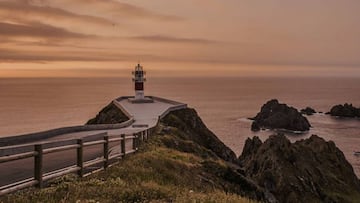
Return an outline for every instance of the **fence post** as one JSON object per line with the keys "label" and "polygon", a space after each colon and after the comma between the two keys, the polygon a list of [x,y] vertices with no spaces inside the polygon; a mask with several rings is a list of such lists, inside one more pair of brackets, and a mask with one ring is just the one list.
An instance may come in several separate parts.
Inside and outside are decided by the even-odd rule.
{"label": "fence post", "polygon": [[133,136],[134,136],[133,141],[133,149],[136,150],[137,148],[137,143],[138,133],[134,133]]}
{"label": "fence post", "polygon": [[104,137],[104,142],[103,151],[103,155],[105,160],[104,161],[104,169],[106,169],[108,167],[109,163],[109,136],[107,135],[105,136]]}
{"label": "fence post", "polygon": [[83,140],[81,139],[77,139],[77,143],[79,146],[77,149],[77,166],[81,169],[77,170],[79,171],[77,172],[80,177],[83,177],[84,173],[83,160]]}
{"label": "fence post", "polygon": [[144,141],[144,134],[142,133],[145,131],[142,131],[141,133],[140,131],[140,136],[139,141]]}
{"label": "fence post", "polygon": [[122,137],[121,144],[121,149],[122,157],[125,157],[126,150],[125,147],[125,134],[121,134],[121,139]]}
{"label": "fence post", "polygon": [[140,134],[140,138],[138,135],[137,142],[137,146],[138,148],[143,141],[144,135],[143,131],[144,132],[143,130],[142,132],[140,132],[139,136]]}
{"label": "fence post", "polygon": [[34,157],[34,179],[38,181],[36,185],[36,187],[41,188],[43,187],[43,170],[42,172],[43,164],[43,148],[41,144],[36,144],[35,147],[35,152],[37,152],[37,153]]}

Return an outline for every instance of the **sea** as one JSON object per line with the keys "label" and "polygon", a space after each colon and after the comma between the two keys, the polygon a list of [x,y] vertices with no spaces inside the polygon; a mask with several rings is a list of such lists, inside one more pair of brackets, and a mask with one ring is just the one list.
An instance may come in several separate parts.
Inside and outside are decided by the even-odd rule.
{"label": "sea", "polygon": [[[251,122],[248,118],[253,117],[260,111],[261,106],[269,100],[275,98],[282,102],[299,109],[309,106],[320,112],[328,112],[332,106],[338,104],[351,103],[355,106],[360,107],[360,78],[293,77],[291,77],[149,77],[145,85],[145,94],[163,97],[186,103],[197,111],[207,126],[228,146],[239,156],[241,153],[245,142],[248,137],[259,136],[263,141],[275,132],[268,130],[254,133],[250,130]],[[83,124],[90,118],[94,117],[103,107],[119,96],[133,95],[133,85],[130,77],[112,78],[0,78],[0,137],[12,136],[55,128]],[[360,156],[355,156],[354,151],[360,151],[360,119],[344,119],[332,117],[321,113],[311,116],[307,116],[312,126],[311,130],[304,134],[286,134],[292,142],[303,139],[315,134],[327,140],[332,140],[343,152],[346,158],[352,165],[356,174],[360,177]]]}

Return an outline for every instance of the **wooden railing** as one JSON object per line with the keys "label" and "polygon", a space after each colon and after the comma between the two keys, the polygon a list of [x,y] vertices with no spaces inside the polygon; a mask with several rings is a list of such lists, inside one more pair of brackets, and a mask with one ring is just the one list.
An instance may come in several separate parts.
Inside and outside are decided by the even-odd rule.
{"label": "wooden railing", "polygon": [[[5,163],[29,158],[33,158],[34,166],[34,172],[33,177],[2,186],[0,186],[0,196],[18,190],[28,187],[35,186],[41,188],[46,181],[71,173],[76,173],[81,177],[86,176],[97,171],[103,170],[109,167],[111,160],[122,159],[127,154],[136,152],[141,141],[147,140],[156,128],[154,127],[133,134],[127,135],[123,134],[114,136],[110,136],[106,133],[97,134],[97,138],[95,140],[87,141],[83,139],[63,140],[60,142],[67,143],[57,146],[58,141],[27,145],[33,148],[33,150],[24,152],[20,150],[16,153],[17,149],[12,149],[11,146],[0,148],[0,150],[8,150],[13,153],[0,157],[0,166]],[[44,158],[43,160],[44,155],[59,152],[63,152],[71,149],[76,150],[76,165],[74,165],[45,173],[43,172]],[[90,146],[95,146],[98,145],[102,145],[103,153],[96,158],[88,161],[84,161],[84,149]],[[127,140],[132,140],[132,146],[130,150],[126,149]],[[120,153],[111,154],[111,149],[116,147],[118,147]],[[116,142],[120,142],[120,146],[114,146],[111,148],[110,145]],[[94,165],[100,165],[96,170],[92,170]]]}

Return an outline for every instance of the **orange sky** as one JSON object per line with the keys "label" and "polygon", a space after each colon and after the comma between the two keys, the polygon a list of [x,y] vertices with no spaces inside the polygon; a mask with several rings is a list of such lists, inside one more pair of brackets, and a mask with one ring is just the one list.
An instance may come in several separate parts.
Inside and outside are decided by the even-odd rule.
{"label": "orange sky", "polygon": [[170,0],[16,0],[0,0],[0,77],[110,77],[127,75],[137,62],[141,61],[147,70],[156,76],[170,75],[193,76],[252,76],[256,75],[267,76],[291,75],[300,76],[353,76],[360,77],[360,28],[359,24],[360,0],[303,0],[299,1],[277,0]]}

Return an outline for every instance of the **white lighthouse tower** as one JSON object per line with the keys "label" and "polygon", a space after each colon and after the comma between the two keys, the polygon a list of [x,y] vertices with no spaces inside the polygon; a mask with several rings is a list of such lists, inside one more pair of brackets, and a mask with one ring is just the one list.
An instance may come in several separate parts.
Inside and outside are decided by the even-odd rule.
{"label": "white lighthouse tower", "polygon": [[135,71],[132,72],[133,76],[134,76],[133,79],[135,86],[135,100],[143,100],[145,99],[144,94],[144,82],[146,81],[145,74],[146,74],[143,68],[139,63],[135,68]]}
{"label": "white lighthouse tower", "polygon": [[136,67],[135,65],[135,69],[133,72],[132,70],[134,86],[135,90],[135,98],[130,100],[134,103],[145,103],[152,102],[154,101],[150,98],[144,96],[144,83],[146,80],[145,76],[146,72],[144,71],[142,66],[139,64],[138,63]]}

